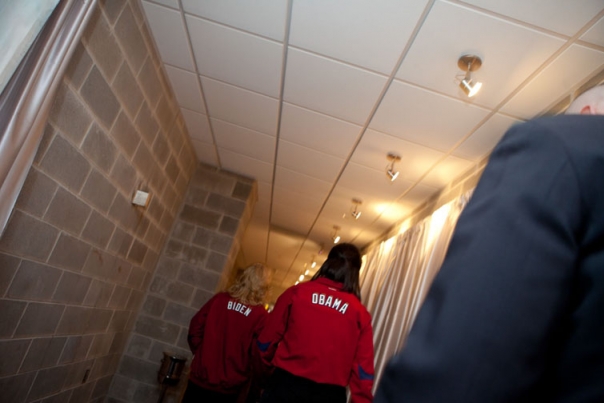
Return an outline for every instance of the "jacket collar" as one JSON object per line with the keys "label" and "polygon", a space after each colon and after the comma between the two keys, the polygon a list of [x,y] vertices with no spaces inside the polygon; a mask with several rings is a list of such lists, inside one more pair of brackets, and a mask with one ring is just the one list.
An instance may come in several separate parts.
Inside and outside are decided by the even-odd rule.
{"label": "jacket collar", "polygon": [[343,283],[337,282],[324,277],[321,277],[313,281],[318,283],[340,291],[343,289]]}

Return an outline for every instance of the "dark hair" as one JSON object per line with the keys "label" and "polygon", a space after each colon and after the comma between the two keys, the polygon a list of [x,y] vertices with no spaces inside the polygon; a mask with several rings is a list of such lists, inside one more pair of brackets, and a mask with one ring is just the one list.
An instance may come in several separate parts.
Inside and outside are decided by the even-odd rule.
{"label": "dark hair", "polygon": [[343,284],[343,291],[351,293],[355,295],[360,299],[360,292],[359,273],[362,262],[360,253],[356,246],[346,243],[336,245],[332,248],[326,260],[310,281],[323,277]]}

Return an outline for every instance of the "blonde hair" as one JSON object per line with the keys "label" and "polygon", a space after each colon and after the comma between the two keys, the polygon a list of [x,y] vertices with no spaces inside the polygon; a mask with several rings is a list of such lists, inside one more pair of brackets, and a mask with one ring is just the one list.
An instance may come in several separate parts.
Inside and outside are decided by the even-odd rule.
{"label": "blonde hair", "polygon": [[227,291],[233,298],[236,298],[245,304],[252,305],[260,305],[265,303],[265,299],[268,293],[272,273],[268,267],[261,263],[255,263],[242,270],[242,271],[237,277],[234,284],[229,287]]}

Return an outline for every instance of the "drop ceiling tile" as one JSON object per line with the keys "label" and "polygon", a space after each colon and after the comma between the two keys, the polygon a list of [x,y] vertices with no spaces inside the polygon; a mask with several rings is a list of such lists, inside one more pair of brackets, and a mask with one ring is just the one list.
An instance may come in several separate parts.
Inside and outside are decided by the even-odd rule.
{"label": "drop ceiling tile", "polygon": [[[374,220],[377,215],[373,212],[372,205],[378,202],[378,199],[369,194],[361,192],[357,189],[349,189],[339,184],[333,190],[321,214],[327,216],[340,220],[344,223],[367,224]],[[358,212],[361,212],[361,216],[357,220],[350,214],[356,206]],[[361,204],[355,204],[351,201],[354,199],[360,200]]]}
{"label": "drop ceiling tile", "polygon": [[[392,198],[383,193],[379,194],[375,193],[372,189],[367,188],[364,183],[360,186],[351,187],[343,185],[342,181],[339,181],[330,196],[330,202],[332,198],[340,201],[341,205],[352,205],[352,198],[356,198],[361,200],[364,213],[375,206],[376,206],[385,202],[389,202]],[[388,179],[384,174],[386,181],[390,183]],[[345,211],[341,211],[342,214]]]}
{"label": "drop ceiling tile", "polygon": [[167,65],[164,65],[165,69],[173,89],[178,102],[180,106],[193,111],[205,114],[205,107],[197,79],[196,74],[184,70]]}
{"label": "drop ceiling tile", "polygon": [[189,48],[188,39],[183,21],[182,21],[180,12],[145,1],[141,1],[142,5],[154,39],[161,57],[164,62],[168,64],[186,69],[190,71],[194,71],[194,64]]}
{"label": "drop ceiling tile", "polygon": [[289,206],[290,211],[300,212],[299,211],[317,215],[321,208],[324,202],[324,198],[318,197],[315,193],[312,194],[295,191],[288,189],[279,187],[275,187],[273,200],[276,205]]}
{"label": "drop ceiling tile", "polygon": [[246,262],[262,262],[266,260],[266,248],[268,232],[267,226],[263,220],[251,220],[244,234],[241,246]]}
{"label": "drop ceiling tile", "polygon": [[277,165],[281,166],[324,181],[333,182],[337,177],[345,161],[341,159],[301,146],[283,140],[279,142],[277,161]]}
{"label": "drop ceiling tile", "polygon": [[277,127],[278,100],[210,79],[202,77],[202,86],[210,115],[212,117],[267,134],[275,136]]}
{"label": "drop ceiling tile", "polygon": [[304,240],[299,234],[283,228],[272,226],[270,230],[268,252],[269,260],[275,263],[270,263],[272,267],[277,267],[283,270],[288,270],[293,261],[293,257],[300,249]]}
{"label": "drop ceiling tile", "polygon": [[487,116],[488,111],[455,99],[444,96],[394,80],[391,85],[372,120],[369,127],[421,145],[443,151],[447,151],[483,119]]}
{"label": "drop ceiling tile", "polygon": [[285,101],[361,125],[366,121],[386,82],[386,77],[364,70],[295,49],[289,48],[284,93]]}
{"label": "drop ceiling tile", "polygon": [[223,169],[236,173],[249,178],[253,178],[259,181],[268,182],[272,182],[273,169],[273,165],[244,155],[242,155],[219,147],[220,161]]}
{"label": "drop ceiling tile", "polygon": [[413,209],[421,203],[417,203],[411,204],[407,202],[398,201],[394,201],[384,208],[382,212],[377,221],[380,223],[382,228],[390,228],[401,222],[404,219],[410,214],[412,213]]}
{"label": "drop ceiling tile", "polygon": [[359,228],[370,223],[372,219],[372,215],[367,213],[368,209],[362,203],[356,211],[362,213],[357,220],[351,214],[354,208],[351,199],[341,201],[333,199],[331,196],[322,211],[320,217],[323,219],[329,219],[330,221],[339,225],[354,228]]}
{"label": "drop ceiling tile", "polygon": [[256,0],[252,2],[242,2],[239,0],[182,0],[183,7],[186,12],[247,31],[277,40],[283,41],[285,30],[285,26],[288,2],[283,0]]}
{"label": "drop ceiling tile", "polygon": [[389,180],[384,169],[380,170],[371,169],[361,165],[353,163],[348,163],[337,184],[347,188],[356,189],[362,186],[364,191],[368,193],[373,194],[377,197],[388,199],[397,198],[413,184],[409,181],[398,179],[394,181]]}
{"label": "drop ceiling tile", "polygon": [[278,204],[273,204],[271,219],[272,224],[282,228],[297,232],[301,236],[305,236],[309,231],[315,219],[316,215],[301,211],[295,210],[286,205]]}
{"label": "drop ceiling tile", "polygon": [[[409,208],[414,209],[418,207],[440,191],[440,189],[430,186],[426,184],[420,183],[409,190],[402,198],[397,201],[397,209],[402,209]],[[397,220],[398,222],[400,219],[406,217],[402,217]],[[407,215],[408,213],[404,214]]]}
{"label": "drop ceiling tile", "polygon": [[278,97],[280,91],[283,48],[282,44],[191,16],[187,16],[187,23],[196,60],[199,74],[272,97]]}
{"label": "drop ceiling tile", "polygon": [[347,158],[351,151],[361,131],[362,127],[357,125],[287,103],[284,102],[282,112],[280,138],[321,152],[327,153],[336,157]]}
{"label": "drop ceiling tile", "polygon": [[179,10],[180,10],[180,8],[178,0],[153,0],[154,3],[156,3]]}
{"label": "drop ceiling tile", "polygon": [[586,32],[581,36],[581,40],[604,47],[604,16],[596,23]]}
{"label": "drop ceiling tile", "polygon": [[572,36],[576,33],[588,22],[604,8],[604,6],[601,0],[584,0],[579,3],[565,0],[508,0],[504,1],[496,0],[464,0],[464,2],[525,22],[557,32],[565,35]]}
{"label": "drop ceiling tile", "polygon": [[[334,234],[333,222],[320,219],[313,227],[309,235],[310,238],[325,246],[326,253],[329,253],[329,251],[334,245],[332,238]],[[342,239],[341,242],[345,242],[350,241],[347,239]]]}
{"label": "drop ceiling tile", "polygon": [[254,208],[254,211],[252,217],[252,221],[264,225],[268,227],[268,222],[270,215],[270,202],[268,201],[258,200]]}
{"label": "drop ceiling tile", "polygon": [[415,181],[427,172],[438,160],[444,156],[444,153],[383,133],[368,128],[363,137],[350,161],[378,170],[383,170],[385,171],[390,162],[387,158],[387,154],[391,153],[401,156],[401,160],[393,165],[395,170],[400,172],[400,178]]}
{"label": "drop ceiling tile", "polygon": [[383,228],[375,224],[372,225],[372,226],[364,228],[361,232],[357,234],[353,240],[353,243],[359,245],[359,249],[360,247],[362,253],[366,252],[363,249],[380,239],[388,227]]}
{"label": "drop ceiling tile", "polygon": [[194,111],[188,110],[190,109],[180,108],[187,127],[189,135],[192,139],[211,144],[213,144],[213,140],[211,134],[207,116]]}
{"label": "drop ceiling tile", "polygon": [[274,162],[275,146],[276,141],[275,137],[223,121],[216,119],[211,119],[212,125],[218,146],[225,149],[271,164]]}
{"label": "drop ceiling tile", "polygon": [[426,5],[427,0],[381,0],[377,1],[355,0],[339,0],[326,2],[325,0],[307,0],[293,2],[292,16],[289,41],[291,45],[315,52],[323,55],[389,75],[395,66]]}
{"label": "drop ceiling tile", "polygon": [[471,161],[453,156],[448,156],[437,164],[422,180],[421,183],[437,189],[442,189],[448,184],[452,182],[473,167],[476,164]]}
{"label": "drop ceiling tile", "polygon": [[258,200],[261,200],[269,204],[270,204],[272,190],[272,186],[270,183],[261,181],[257,181],[258,187]]}
{"label": "drop ceiling tile", "polygon": [[507,103],[502,107],[500,111],[525,119],[529,119],[548,109],[562,97],[568,94],[568,89],[578,86],[585,77],[595,73],[604,67],[604,53],[593,49],[578,45],[573,45],[567,49],[523,88]]}
{"label": "drop ceiling tile", "polygon": [[356,227],[347,225],[340,222],[335,222],[330,219],[325,217],[322,215],[318,222],[313,227],[310,234],[311,239],[319,240],[324,245],[326,253],[334,246],[333,237],[336,233],[335,225],[341,227],[337,230],[337,234],[341,237],[339,243],[348,242],[352,242],[360,230]]}
{"label": "drop ceiling tile", "polygon": [[207,164],[213,166],[218,166],[218,160],[217,162],[216,152],[213,145],[193,139],[191,141],[194,148],[199,161]]}
{"label": "drop ceiling tile", "polygon": [[[492,108],[496,106],[561,47],[566,42],[562,39],[461,6],[441,1],[437,1],[417,36],[397,74],[397,78],[458,98],[466,102],[482,105]],[[482,67],[474,73],[473,78],[484,83],[481,91],[474,97],[469,100],[456,84],[456,76],[464,73],[458,68],[457,61],[460,56],[468,53],[477,55],[483,59]]]}
{"label": "drop ceiling tile", "polygon": [[276,170],[275,179],[275,186],[276,186],[294,191],[311,194],[316,198],[325,198],[331,189],[331,183],[327,182],[302,174],[299,172],[294,171],[278,166]]}
{"label": "drop ceiling tile", "polygon": [[503,136],[509,127],[522,121],[500,114],[495,114],[481,126],[457,148],[453,151],[453,155],[476,162],[480,161],[488,155]]}

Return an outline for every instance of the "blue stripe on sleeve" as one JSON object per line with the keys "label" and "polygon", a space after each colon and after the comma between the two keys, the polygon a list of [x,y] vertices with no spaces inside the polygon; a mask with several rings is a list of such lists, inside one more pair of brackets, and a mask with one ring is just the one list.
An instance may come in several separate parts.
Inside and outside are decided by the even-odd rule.
{"label": "blue stripe on sleeve", "polygon": [[359,376],[360,380],[373,380],[375,376],[364,371],[362,367],[359,364],[358,368]]}
{"label": "blue stripe on sleeve", "polygon": [[264,343],[259,342],[261,341],[257,341],[257,345],[261,352],[266,352],[269,347],[271,343],[270,342]]}

